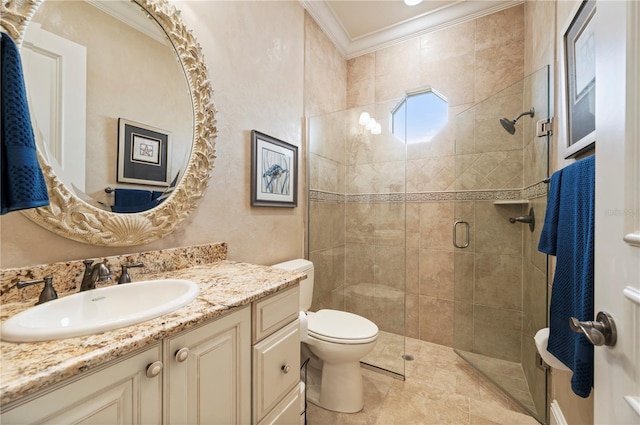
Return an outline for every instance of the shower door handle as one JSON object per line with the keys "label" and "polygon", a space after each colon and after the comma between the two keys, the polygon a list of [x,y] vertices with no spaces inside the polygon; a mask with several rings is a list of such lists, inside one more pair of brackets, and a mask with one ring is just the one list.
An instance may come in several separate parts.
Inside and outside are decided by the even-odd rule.
{"label": "shower door handle", "polygon": [[[469,223],[463,220],[456,220],[453,225],[453,245],[457,248],[464,249],[462,248],[467,248],[469,245]],[[463,224],[465,227],[465,242],[463,245],[459,245],[457,241],[457,229],[459,224]]]}

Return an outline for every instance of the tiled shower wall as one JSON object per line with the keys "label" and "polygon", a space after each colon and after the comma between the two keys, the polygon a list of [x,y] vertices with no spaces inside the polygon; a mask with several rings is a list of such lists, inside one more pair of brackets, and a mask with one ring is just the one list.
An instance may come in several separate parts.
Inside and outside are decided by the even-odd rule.
{"label": "tiled shower wall", "polygon": [[[439,31],[348,61],[347,111],[315,117],[310,121],[310,257],[316,265],[315,309],[331,307],[353,311],[373,319],[384,330],[404,329],[405,335],[450,346],[455,342],[482,353],[522,364],[534,397],[545,384],[546,373],[536,368],[532,335],[546,324],[546,295],[546,257],[536,250],[544,214],[546,187],[539,181],[547,175],[547,139],[534,137],[535,120],[522,117],[515,136],[508,135],[497,122],[501,116],[511,118],[535,105],[537,119],[548,112],[546,70],[524,80],[524,9],[523,5]],[[406,146],[385,134],[389,112],[406,91],[429,85],[445,95],[449,103],[449,124],[432,142]],[[522,224],[512,225],[507,218],[528,213],[528,205],[493,205],[493,199],[530,199],[538,215],[538,226],[533,234]],[[455,249],[452,244],[452,223],[461,217],[471,223],[469,249]],[[372,136],[357,126],[358,113],[365,110],[382,122],[383,135]],[[401,305],[403,278],[405,282],[405,304]],[[404,321],[392,310],[405,311]],[[455,329],[454,322],[469,324]],[[406,270],[398,268],[405,261]]]}

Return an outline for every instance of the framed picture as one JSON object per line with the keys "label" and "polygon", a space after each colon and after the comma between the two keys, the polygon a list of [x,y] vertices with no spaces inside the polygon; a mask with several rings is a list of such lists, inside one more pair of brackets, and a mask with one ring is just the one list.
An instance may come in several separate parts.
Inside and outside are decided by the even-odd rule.
{"label": "framed picture", "polygon": [[251,136],[252,141],[251,160],[251,206],[297,207],[297,188],[298,170],[297,147],[252,129]]}
{"label": "framed picture", "polygon": [[571,158],[585,150],[591,148],[595,142],[595,89],[596,85],[595,40],[595,23],[593,18],[596,12],[596,0],[584,0],[569,26],[564,37],[567,101],[567,147],[564,158]]}
{"label": "framed picture", "polygon": [[119,118],[118,123],[118,149],[117,182],[126,183],[133,183],[143,185],[168,186],[170,177],[168,173],[170,157],[171,133],[166,131],[146,125]]}

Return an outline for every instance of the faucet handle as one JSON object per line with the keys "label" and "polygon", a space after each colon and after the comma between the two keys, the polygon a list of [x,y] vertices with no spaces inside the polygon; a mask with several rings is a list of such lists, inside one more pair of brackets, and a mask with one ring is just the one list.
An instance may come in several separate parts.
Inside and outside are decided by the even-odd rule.
{"label": "faucet handle", "polygon": [[133,268],[144,267],[144,263],[140,262],[135,262],[137,263],[126,263],[121,265],[122,270],[120,276],[118,280],[118,284],[130,283],[131,282],[131,278],[128,272],[128,268]]}
{"label": "faucet handle", "polygon": [[17,286],[19,289],[36,284],[44,283],[44,287],[39,297],[39,299],[36,305],[41,304],[45,302],[53,300],[58,298],[57,293],[53,286],[53,276],[49,275],[44,277],[43,279],[27,281],[18,282]]}

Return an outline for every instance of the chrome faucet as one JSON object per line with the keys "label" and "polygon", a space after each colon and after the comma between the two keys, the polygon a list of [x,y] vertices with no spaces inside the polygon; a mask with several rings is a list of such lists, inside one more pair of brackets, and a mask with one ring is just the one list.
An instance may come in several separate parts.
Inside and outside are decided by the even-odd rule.
{"label": "chrome faucet", "polygon": [[105,261],[93,264],[94,260],[84,260],[85,268],[83,279],[81,284],[80,291],[84,291],[88,290],[95,289],[96,283],[102,283],[106,282],[111,281],[110,271]]}

